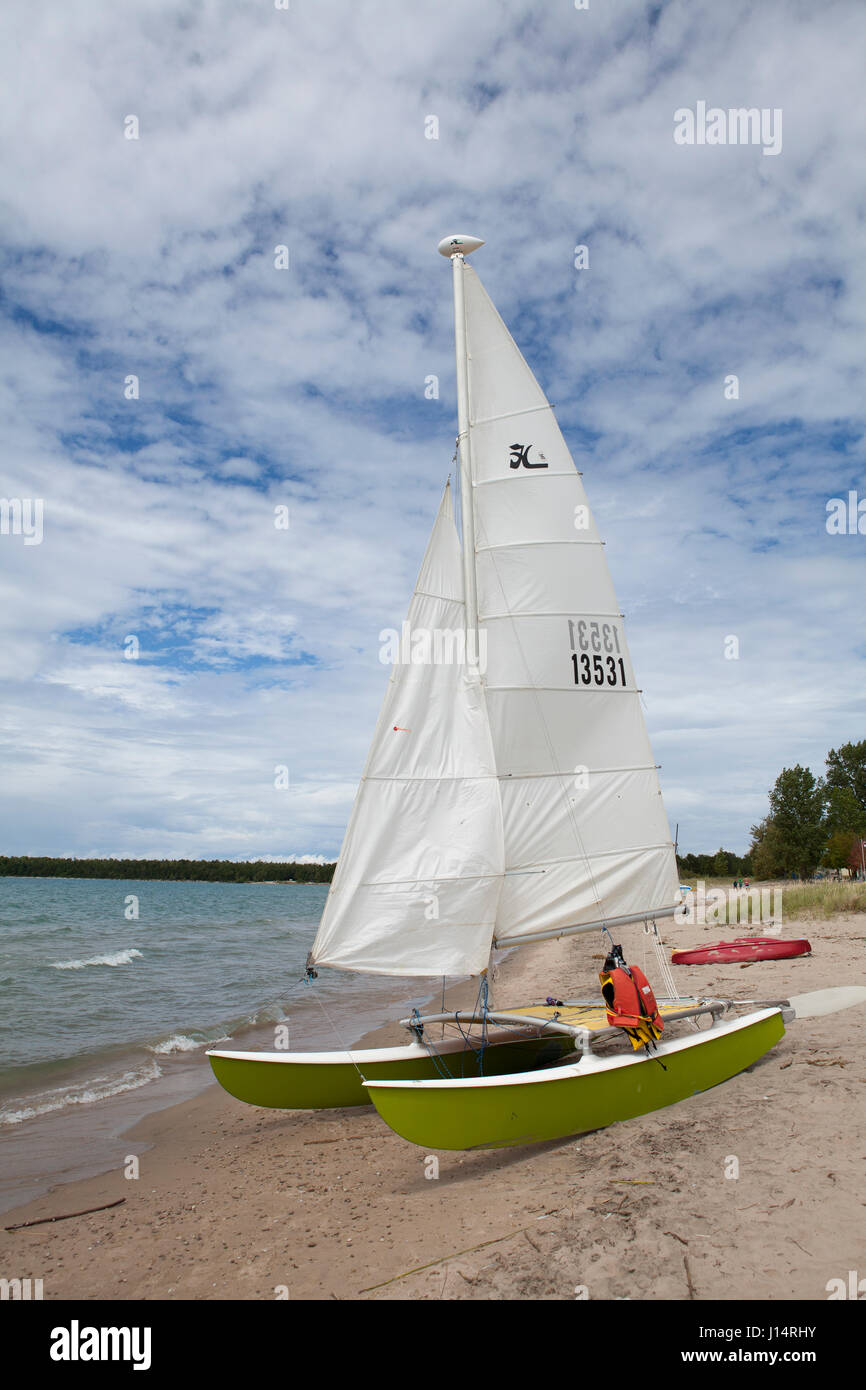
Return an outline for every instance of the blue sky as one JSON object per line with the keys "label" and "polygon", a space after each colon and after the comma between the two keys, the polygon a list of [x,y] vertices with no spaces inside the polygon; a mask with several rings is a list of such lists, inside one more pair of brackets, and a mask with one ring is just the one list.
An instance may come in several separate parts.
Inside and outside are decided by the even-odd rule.
{"label": "blue sky", "polygon": [[[387,675],[378,658],[380,630],[400,625],[454,448],[455,414],[450,273],[435,244],[455,229],[487,238],[473,263],[554,405],[605,538],[671,818],[684,850],[744,849],[779,769],[800,762],[820,771],[827,749],[863,736],[865,535],[827,535],[826,500],[866,489],[864,458],[864,12],[861,3],[601,3],[579,12],[569,0],[292,2],[287,13],[262,2],[29,5],[20,0],[3,12],[3,336],[1,497],[45,499],[43,544],[0,534],[1,852],[239,857],[337,854]],[[782,109],[783,149],[676,145],[673,112],[698,103]],[[274,270],[274,245],[289,246],[289,270]],[[274,507],[289,506],[289,530],[274,529]],[[274,789],[274,766],[289,767],[289,789]],[[589,269],[573,267],[576,244],[589,246]],[[740,399],[725,400],[724,378],[738,375]],[[127,375],[139,376],[140,399],[123,398]],[[424,399],[427,375],[440,377],[440,399]],[[123,138],[127,115],[139,117],[140,139]],[[139,637],[140,659],[123,659],[127,636]],[[740,659],[725,660],[726,636],[738,636]],[[438,117],[439,139],[424,138],[427,116]]]}

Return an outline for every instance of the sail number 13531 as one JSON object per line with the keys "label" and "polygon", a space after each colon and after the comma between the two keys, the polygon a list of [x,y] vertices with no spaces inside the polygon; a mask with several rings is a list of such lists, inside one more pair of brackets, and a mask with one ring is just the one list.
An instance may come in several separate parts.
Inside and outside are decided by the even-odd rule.
{"label": "sail number 13531", "polygon": [[573,620],[569,619],[568,623],[574,684],[601,687],[625,687],[626,675],[618,628],[616,624],[586,619]]}

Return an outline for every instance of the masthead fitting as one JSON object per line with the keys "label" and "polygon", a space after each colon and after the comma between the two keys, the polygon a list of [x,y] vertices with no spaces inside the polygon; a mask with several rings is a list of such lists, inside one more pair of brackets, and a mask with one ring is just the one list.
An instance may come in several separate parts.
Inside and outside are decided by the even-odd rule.
{"label": "masthead fitting", "polygon": [[456,234],[445,238],[440,242],[437,249],[442,256],[450,258],[458,254],[465,256],[475,251],[484,244],[483,239],[463,234]]}

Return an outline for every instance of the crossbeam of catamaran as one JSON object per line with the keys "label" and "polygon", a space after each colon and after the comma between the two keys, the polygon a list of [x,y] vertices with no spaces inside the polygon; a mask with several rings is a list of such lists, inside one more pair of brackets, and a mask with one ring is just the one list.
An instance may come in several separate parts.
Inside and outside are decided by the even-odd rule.
{"label": "crossbeam of catamaran", "polygon": [[[543,391],[467,259],[485,244],[479,237],[455,233],[437,248],[451,262],[455,336],[460,516],[458,537],[450,485],[446,485],[410,603],[405,631],[464,632],[463,660],[394,664],[308,965],[311,979],[318,967],[403,977],[482,978],[476,1008],[402,1020],[414,1035],[406,1047],[314,1053],[209,1053],[216,1076],[230,1092],[254,1104],[297,1108],[374,1103],[387,1124],[412,1141],[435,1149],[506,1145],[571,1134],[661,1108],[728,1079],[757,1060],[784,1035],[780,1001],[731,1019],[731,1001],[679,998],[656,926],[681,904],[675,853],[615,590],[584,485]],[[487,995],[492,951],[587,934],[602,936],[608,954],[600,978],[604,998],[567,1004],[493,1006]],[[612,933],[642,924],[667,996],[658,1005],[647,977],[625,958]],[[617,1036],[628,1046],[622,1056],[594,1054],[591,1043]],[[444,1026],[435,1043],[424,1029],[435,1022]]]}
{"label": "crossbeam of catamaran", "polygon": [[[513,1011],[487,1009],[480,1011],[456,1011],[414,1016],[400,1020],[400,1025],[422,1039],[425,1026],[440,1023],[453,1023],[458,1026],[475,1025],[515,1025],[526,1027],[529,1022],[538,1023],[548,1032],[567,1034],[588,1048],[593,1041],[617,1035],[620,1029],[601,1022],[606,1016],[606,1011],[596,1000],[557,1007],[545,1005],[529,1006]],[[659,1000],[660,1013],[666,1023],[709,1015],[717,1018],[730,1007],[730,1001],[704,1001],[692,1004],[685,1000],[673,1001]],[[579,1021],[569,1021],[569,1013],[581,1015]]]}

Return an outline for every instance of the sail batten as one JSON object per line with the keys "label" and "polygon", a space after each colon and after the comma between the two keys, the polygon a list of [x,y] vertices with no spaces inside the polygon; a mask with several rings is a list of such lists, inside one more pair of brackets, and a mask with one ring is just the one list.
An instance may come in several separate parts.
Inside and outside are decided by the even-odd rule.
{"label": "sail batten", "polygon": [[[487,692],[526,692],[529,688],[535,693],[559,692],[561,687],[553,685],[549,686],[539,685],[528,687],[522,684],[494,684],[490,683],[486,685]],[[615,695],[626,695],[633,693],[626,690],[613,690],[605,692],[606,698]],[[590,688],[585,693],[587,698],[594,693]],[[635,693],[641,693],[638,688]]]}
{"label": "sail batten", "polygon": [[533,405],[519,410],[504,412],[486,417],[472,419],[470,423],[472,427],[493,423],[504,420],[546,411],[552,411],[552,406],[545,400],[542,404]]}
{"label": "sail batten", "polygon": [[[536,871],[543,873],[552,868],[573,863],[573,856],[567,855],[540,860],[535,858],[525,864],[516,863],[507,868],[506,873]],[[642,844],[625,845],[615,850],[600,850],[595,852],[593,858],[602,859],[609,856],[634,855],[649,850],[667,848],[667,841],[660,841],[654,844]]]}
{"label": "sail batten", "polygon": [[[507,477],[492,477],[476,479],[473,486],[477,489],[486,486],[502,486],[506,484],[520,482],[519,478],[506,476]],[[572,478],[577,470],[573,469],[569,470],[562,469],[558,470],[551,469],[546,476],[550,478]],[[577,476],[581,478],[582,474],[578,472]],[[598,543],[604,544],[603,540]],[[520,414],[524,412],[516,412]]]}

